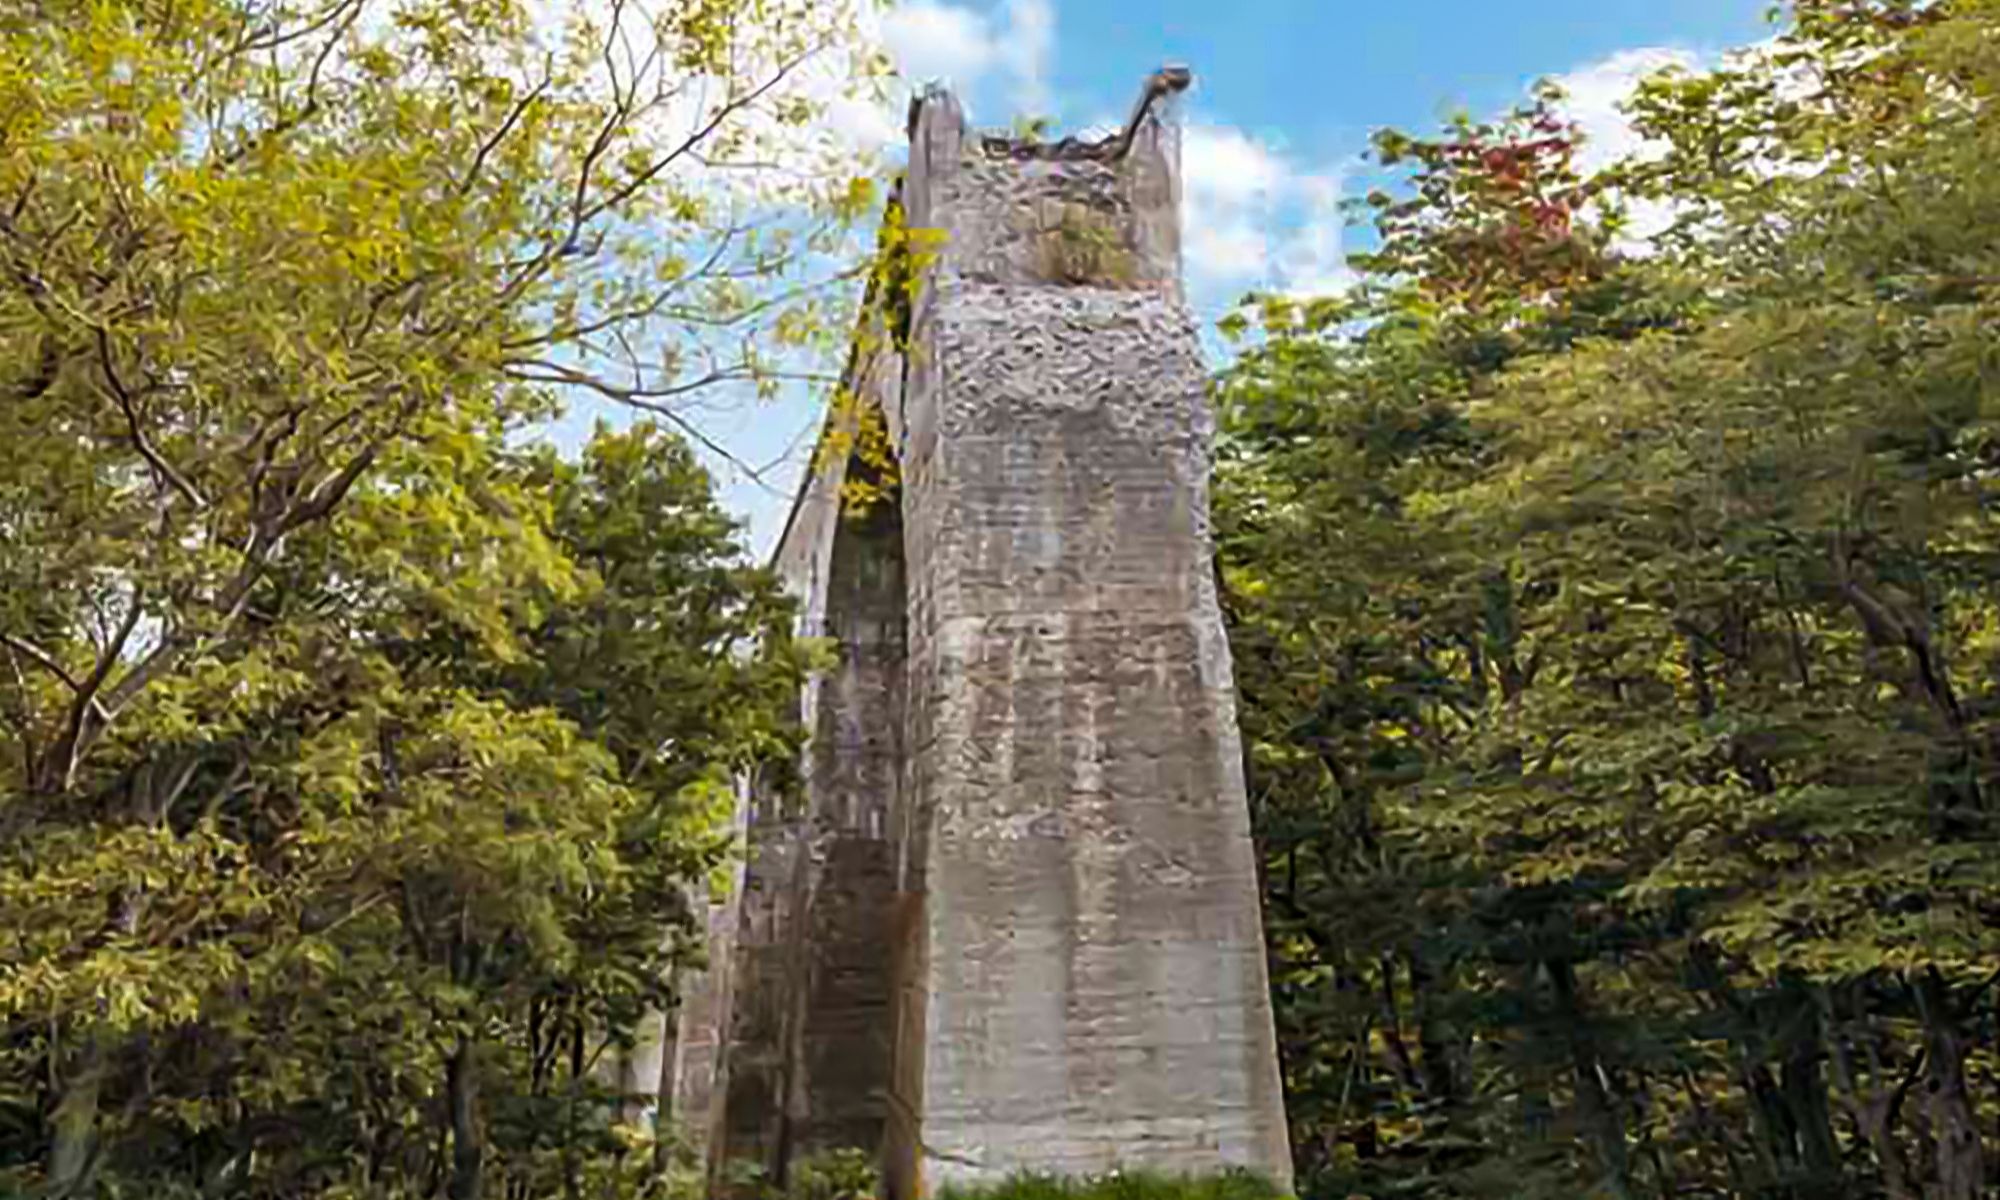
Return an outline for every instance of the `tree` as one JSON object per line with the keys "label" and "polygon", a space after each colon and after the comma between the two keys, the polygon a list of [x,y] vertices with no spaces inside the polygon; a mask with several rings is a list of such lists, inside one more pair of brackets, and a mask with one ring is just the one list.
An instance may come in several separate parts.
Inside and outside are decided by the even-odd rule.
{"label": "tree", "polygon": [[[786,717],[805,663],[788,641],[789,614],[768,574],[737,565],[733,535],[684,445],[643,425],[626,435],[600,434],[578,467],[538,454],[461,462],[456,480],[511,504],[527,526],[502,542],[490,526],[453,531],[414,476],[362,486],[342,520],[316,531],[260,615],[293,634],[280,667],[237,658],[213,687],[234,709],[192,687],[177,693],[179,741],[149,738],[147,752],[201,756],[178,802],[156,826],[134,830],[106,819],[45,824],[26,844],[0,895],[14,921],[8,961],[37,964],[8,991],[16,1046],[7,1068],[22,1091],[66,1053],[25,1019],[46,1014],[65,1024],[104,1006],[84,1078],[99,1109],[83,1172],[100,1184],[255,1195],[344,1194],[577,1194],[614,1165],[640,1179],[653,1159],[617,1134],[620,1097],[600,1077],[605,1052],[632,1042],[648,1009],[664,1006],[673,969],[700,961],[692,912],[681,897],[729,854],[733,775],[788,758],[795,745]],[[90,936],[136,890],[150,918],[129,935]],[[15,1111],[20,1128],[62,1118],[69,1090]],[[31,1139],[13,1153],[38,1161]]]}
{"label": "tree", "polygon": [[[1217,509],[1263,836],[1286,1065],[1302,1152],[1331,1194],[1975,1196],[1995,1182],[1980,1123],[1994,1106],[1991,1016],[1995,753],[1995,382],[1988,335],[1995,302],[1993,127],[1983,108],[1999,66],[1992,4],[1802,4],[1776,49],[1707,75],[1656,78],[1633,102],[1666,156],[1587,181],[1567,177],[1565,135],[1540,109],[1430,142],[1392,136],[1384,150],[1417,166],[1409,200],[1379,199],[1381,247],[1351,298],[1268,310],[1267,337],[1223,383],[1227,454]],[[1648,258],[1616,254],[1604,217],[1620,194],[1670,202],[1678,222]]]}
{"label": "tree", "polygon": [[[846,56],[846,11],[821,4],[612,6],[553,30],[510,3],[117,3],[18,5],[0,13],[0,427],[10,447],[0,471],[0,1103],[0,1159],[13,1185],[78,1194],[455,1195],[543,1185],[535,1147],[506,1139],[515,1099],[565,1087],[572,1115],[585,1108],[577,1041],[629,1037],[629,1014],[659,999],[659,965],[691,953],[663,897],[714,862],[714,811],[730,775],[784,744],[779,696],[797,666],[770,581],[743,571],[687,452],[655,431],[601,440],[583,469],[522,456],[508,445],[572,386],[662,412],[685,390],[774,371],[767,349],[811,335],[817,299],[796,289],[810,229],[773,206],[843,218],[867,193],[802,156],[769,173],[755,166],[811,121],[824,55]],[[597,646],[703,681],[673,694],[579,655],[581,627],[623,607],[626,640]],[[567,1132],[558,1174],[573,1192],[617,1157],[585,1160]],[[635,539],[639,502],[672,505]],[[551,1058],[557,1016],[571,1057]]]}

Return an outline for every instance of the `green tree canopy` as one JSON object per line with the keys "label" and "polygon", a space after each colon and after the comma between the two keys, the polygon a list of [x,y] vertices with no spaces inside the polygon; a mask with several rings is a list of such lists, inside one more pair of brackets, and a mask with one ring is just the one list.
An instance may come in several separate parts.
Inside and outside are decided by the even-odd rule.
{"label": "green tree canopy", "polygon": [[[1412,168],[1407,192],[1371,197],[1379,243],[1347,297],[1265,305],[1262,338],[1224,379],[1225,461],[1217,499],[1225,583],[1253,753],[1288,1083],[1301,1159],[1328,1195],[1983,1196],[1998,1182],[1984,1133],[2000,1106],[1990,985],[2000,968],[1994,808],[2000,777],[2000,367],[1993,334],[2000,307],[2000,124],[2000,6],[1946,3],[1797,3],[1778,42],[1709,74],[1666,74],[1641,88],[1633,113],[1664,155],[1583,179],[1552,95],[1501,121],[1380,139],[1383,159]],[[1676,220],[1648,254],[1620,252],[1618,209],[1638,199],[1668,204]]]}
{"label": "green tree canopy", "polygon": [[842,5],[695,0],[553,13],[506,1],[59,0],[0,7],[0,547],[0,1187],[54,1195],[429,1196],[600,1194],[622,1170],[653,1181],[653,1158],[618,1142],[601,1063],[672,999],[665,981],[701,953],[690,919],[729,844],[728,810],[738,778],[790,753],[789,703],[803,664],[773,580],[747,566],[686,445],[652,425],[598,437],[576,464],[519,446],[567,388],[586,388],[678,422],[676,396],[717,382],[762,380],[818,327],[817,299],[801,273],[818,223],[853,216],[869,192],[809,149],[828,77],[869,78]]}

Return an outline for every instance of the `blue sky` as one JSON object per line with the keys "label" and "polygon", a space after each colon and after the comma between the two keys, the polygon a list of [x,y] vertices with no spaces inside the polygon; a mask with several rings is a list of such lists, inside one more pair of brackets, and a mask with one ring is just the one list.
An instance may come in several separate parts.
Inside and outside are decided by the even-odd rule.
{"label": "blue sky", "polygon": [[1565,73],[1639,47],[1723,48],[1762,37],[1764,0],[1246,0],[1237,4],[1196,1],[1058,0],[1056,57],[1050,68],[1055,94],[1116,102],[1127,83],[1113,77],[1112,55],[1082,53],[1081,47],[1117,47],[1116,57],[1142,62],[1169,56],[1189,62],[1202,74],[1201,106],[1214,117],[1271,133],[1304,154],[1351,154],[1374,126],[1425,122],[1450,104],[1478,110],[1503,106],[1537,75]]}
{"label": "blue sky", "polygon": [[[1198,82],[1184,106],[1185,250],[1190,301],[1211,321],[1251,288],[1318,293],[1340,285],[1343,255],[1354,239],[1341,228],[1338,200],[1352,190],[1370,131],[1386,126],[1424,129],[1455,110],[1497,112],[1519,99],[1537,78],[1556,77],[1572,94],[1571,113],[1595,144],[1590,157],[1611,157],[1636,145],[1615,106],[1639,74],[1668,63],[1696,66],[1723,51],[1769,37],[1768,0],[1132,0],[899,0],[871,29],[911,83],[941,79],[966,99],[975,123],[1004,126],[1023,113],[1053,117],[1061,131],[1111,127],[1122,121],[1144,75],[1166,61],[1191,65]],[[691,417],[743,459],[761,464],[792,455],[759,484],[715,461],[716,483],[725,503],[749,522],[752,549],[765,553],[780,526],[817,417],[818,397],[799,391],[762,405],[724,403]],[[896,155],[902,98],[879,110],[844,106],[835,116],[849,137]],[[557,439],[570,443],[601,409],[581,404]]]}

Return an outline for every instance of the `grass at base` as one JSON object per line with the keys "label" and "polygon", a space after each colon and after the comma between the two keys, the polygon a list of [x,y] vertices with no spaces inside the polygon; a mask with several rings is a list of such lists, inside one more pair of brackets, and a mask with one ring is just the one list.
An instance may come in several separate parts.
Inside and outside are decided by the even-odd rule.
{"label": "grass at base", "polygon": [[1232,1171],[1208,1175],[1179,1176],[1149,1171],[1131,1171],[1092,1177],[1064,1177],[1023,1173],[996,1184],[972,1186],[947,1185],[936,1191],[936,1200],[1282,1200],[1286,1195],[1266,1180],[1249,1171]]}

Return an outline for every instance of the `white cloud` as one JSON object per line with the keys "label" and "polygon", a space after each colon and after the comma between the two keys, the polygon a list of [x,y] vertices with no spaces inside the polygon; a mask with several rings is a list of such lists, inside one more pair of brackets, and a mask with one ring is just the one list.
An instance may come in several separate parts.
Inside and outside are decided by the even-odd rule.
{"label": "white cloud", "polygon": [[833,139],[840,143],[854,147],[858,153],[873,155],[882,154],[903,141],[906,133],[891,106],[874,97],[841,94],[825,102],[822,119]]}
{"label": "white cloud", "polygon": [[1694,72],[1704,67],[1703,57],[1690,50],[1667,47],[1649,47],[1624,50],[1556,77],[1552,80],[1567,93],[1561,109],[1577,124],[1585,139],[1577,161],[1585,172],[1597,170],[1625,157],[1650,150],[1622,107],[1645,77],[1672,67]]}
{"label": "white cloud", "polygon": [[1313,296],[1339,290],[1348,278],[1342,249],[1339,177],[1336,173],[1306,166],[1282,148],[1233,126],[1191,121],[1183,134],[1183,252],[1190,287],[1200,307],[1232,303],[1243,290],[1268,289]]}
{"label": "white cloud", "polygon": [[1290,171],[1270,146],[1235,127],[1193,124],[1187,131],[1182,151],[1190,174],[1190,188],[1198,189],[1210,200],[1237,205],[1252,203],[1271,197],[1286,181]]}
{"label": "white cloud", "polygon": [[[1625,158],[1654,156],[1663,149],[1658,143],[1649,143],[1634,127],[1623,107],[1644,78],[1666,69],[1702,70],[1705,60],[1694,51],[1673,47],[1645,47],[1623,50],[1553,78],[1566,95],[1560,108],[1577,126],[1584,140],[1576,158],[1579,169],[1587,175]],[[1659,201],[1636,201],[1629,206],[1626,230],[1619,244],[1624,251],[1643,253],[1650,239],[1666,229],[1675,218],[1672,205]]]}
{"label": "white cloud", "polygon": [[1282,239],[1282,289],[1290,294],[1308,297],[1329,296],[1345,290],[1353,281],[1352,269],[1347,265],[1344,241],[1345,215],[1340,208],[1341,190],[1338,179],[1327,175],[1314,175],[1303,178],[1299,189],[1303,203],[1304,219]]}
{"label": "white cloud", "polygon": [[987,18],[979,12],[946,4],[920,0],[892,9],[882,20],[883,41],[900,70],[912,79],[925,81],[936,79],[962,86],[984,74],[993,62],[993,47]]}
{"label": "white cloud", "polygon": [[990,11],[931,0],[914,0],[886,12],[881,21],[881,39],[902,76],[914,85],[935,81],[948,84],[965,99],[994,81],[1002,84],[1009,103],[1024,113],[1041,115],[1052,101],[1047,80],[1055,50],[1056,15],[1051,0],[1006,0]]}
{"label": "white cloud", "polygon": [[1001,58],[1013,81],[1012,99],[1023,111],[1039,114],[1051,105],[1047,76],[1055,51],[1055,13],[1051,0],[1006,0],[1007,23]]}

